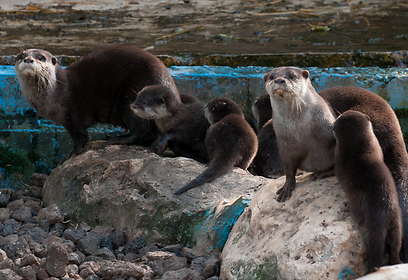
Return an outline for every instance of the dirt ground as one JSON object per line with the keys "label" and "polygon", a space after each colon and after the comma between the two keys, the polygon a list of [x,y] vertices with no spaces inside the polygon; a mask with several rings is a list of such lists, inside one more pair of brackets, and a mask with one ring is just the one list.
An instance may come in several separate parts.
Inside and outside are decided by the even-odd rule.
{"label": "dirt ground", "polygon": [[136,45],[157,55],[161,54],[185,57],[199,57],[211,54],[254,54],[318,52],[381,51],[393,51],[406,49],[408,34],[408,1],[364,0],[318,0],[314,1],[296,0],[278,0],[274,1],[252,0],[245,1],[227,0],[179,0],[159,1],[146,0],[130,1],[100,0],[89,1],[39,0],[30,1],[0,0],[0,26],[1,56],[17,54],[21,49],[36,48],[43,48],[57,55],[82,55],[110,44]]}

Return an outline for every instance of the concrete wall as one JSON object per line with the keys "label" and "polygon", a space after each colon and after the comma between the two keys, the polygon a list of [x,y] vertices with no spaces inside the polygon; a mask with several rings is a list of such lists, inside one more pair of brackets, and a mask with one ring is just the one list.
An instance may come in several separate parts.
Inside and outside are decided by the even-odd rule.
{"label": "concrete wall", "polygon": [[[72,147],[71,139],[64,128],[40,117],[36,113],[22,97],[19,88],[13,66],[0,66],[0,141],[9,145],[13,145],[24,152],[31,162],[35,164],[37,172],[48,172],[57,165],[64,155],[70,151]],[[243,107],[245,111],[250,112],[254,99],[265,92],[263,84],[263,76],[271,69],[266,67],[244,67],[240,68],[197,66],[174,66],[169,69],[174,78],[181,93],[193,95],[206,102],[215,97],[224,96],[230,98]],[[320,90],[331,87],[348,85],[362,87],[377,93],[388,101],[393,108],[407,107],[408,103],[408,70],[404,68],[390,68],[386,69],[372,67],[368,68],[307,68],[311,73],[311,80],[316,89]],[[91,140],[106,139],[112,134],[116,135],[121,133],[119,128],[103,125],[97,125],[89,129]]]}

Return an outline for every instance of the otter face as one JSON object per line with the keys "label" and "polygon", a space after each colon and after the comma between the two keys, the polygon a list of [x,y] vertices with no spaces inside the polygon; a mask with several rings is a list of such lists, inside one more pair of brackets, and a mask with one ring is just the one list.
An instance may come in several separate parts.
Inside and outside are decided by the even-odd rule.
{"label": "otter face", "polygon": [[169,107],[170,105],[171,99],[173,96],[172,92],[166,87],[162,86],[158,86],[148,86],[142,89],[137,95],[136,99],[131,106],[132,111],[138,116],[145,119],[162,119],[169,118],[172,114],[172,113]]}
{"label": "otter face", "polygon": [[30,76],[34,77],[40,75],[40,76],[46,74],[45,71],[49,72],[53,72],[53,66],[57,64],[57,59],[50,53],[46,51],[37,49],[29,49],[18,54],[15,59],[15,67],[16,73],[26,76]]}
{"label": "otter face", "polygon": [[285,99],[293,95],[297,95],[307,89],[308,83],[307,83],[309,76],[309,71],[305,70],[295,67],[280,67],[274,69],[264,76],[265,87],[268,93],[272,98]]}

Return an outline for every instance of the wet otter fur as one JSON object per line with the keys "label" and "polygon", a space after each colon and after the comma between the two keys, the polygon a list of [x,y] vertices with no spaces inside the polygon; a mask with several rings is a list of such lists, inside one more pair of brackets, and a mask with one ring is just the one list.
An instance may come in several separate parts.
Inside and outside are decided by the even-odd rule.
{"label": "wet otter fur", "polygon": [[136,98],[131,107],[134,113],[140,117],[146,119],[154,120],[160,132],[160,139],[156,153],[162,155],[168,146],[177,156],[188,157],[204,163],[208,162],[207,150],[205,144],[206,131],[210,125],[204,115],[204,104],[196,98],[192,96],[182,96],[181,100],[175,98],[173,92],[167,87],[160,85],[155,86],[150,86],[145,88],[138,93]]}
{"label": "wet otter fur", "polygon": [[298,168],[305,171],[316,172],[327,172],[334,169],[334,153],[335,141],[332,130],[333,125],[335,118],[331,110],[325,101],[315,90],[311,84],[309,77],[309,72],[296,67],[280,67],[272,70],[264,76],[264,81],[266,89],[271,99],[273,115],[272,120],[277,139],[280,155],[284,168],[286,176],[286,180],[283,187],[277,191],[277,200],[282,202],[290,197],[296,184],[295,176]]}
{"label": "wet otter fur", "polygon": [[116,45],[88,55],[64,69],[57,63],[57,59],[50,53],[44,50],[36,49],[25,50],[15,57],[15,69],[23,95],[40,116],[62,125],[69,133],[73,141],[74,146],[68,156],[81,153],[88,141],[87,128],[96,123],[107,123],[122,127],[131,133],[109,140],[108,144],[134,144],[148,146],[157,138],[158,131],[153,121],[143,119],[133,114],[130,108],[131,103],[135,100],[137,92],[150,85],[161,85],[167,87],[178,98],[178,92],[172,77],[163,63],[153,55],[135,47]]}
{"label": "wet otter fur", "polygon": [[216,98],[208,102],[205,108],[205,115],[211,125],[207,132],[205,140],[210,162],[204,172],[184,187],[175,192],[176,196],[190,189],[211,181],[229,172],[235,167],[239,167],[246,170],[252,161],[256,153],[258,144],[256,135],[253,129],[245,119],[242,109],[232,100],[225,98]]}
{"label": "wet otter fur", "polygon": [[384,248],[388,254],[390,265],[401,263],[399,256],[402,240],[402,230],[401,211],[399,207],[397,190],[391,173],[383,160],[383,155],[381,147],[373,131],[372,125],[367,115],[353,110],[348,110],[339,116],[334,124],[334,132],[337,143],[335,150],[335,173],[349,201],[352,215],[359,225],[363,225],[366,231],[367,250],[369,259],[368,272],[376,271],[383,263]]}

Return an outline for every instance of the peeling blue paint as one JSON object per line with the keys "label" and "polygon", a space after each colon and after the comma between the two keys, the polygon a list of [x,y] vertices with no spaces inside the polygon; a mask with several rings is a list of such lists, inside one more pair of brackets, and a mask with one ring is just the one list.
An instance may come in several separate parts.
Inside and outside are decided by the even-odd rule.
{"label": "peeling blue paint", "polygon": [[355,274],[356,273],[353,273],[351,268],[348,268],[346,265],[340,272],[338,278],[338,280],[348,280],[350,275],[351,276],[353,277],[354,280]]}

